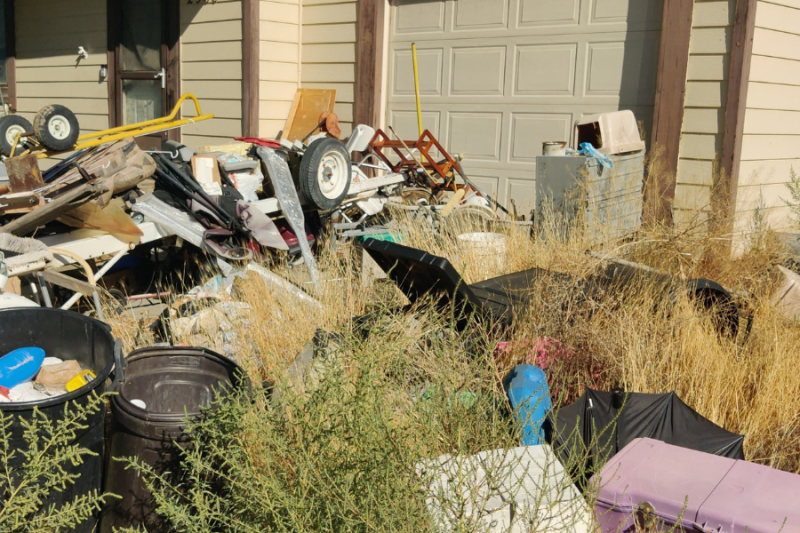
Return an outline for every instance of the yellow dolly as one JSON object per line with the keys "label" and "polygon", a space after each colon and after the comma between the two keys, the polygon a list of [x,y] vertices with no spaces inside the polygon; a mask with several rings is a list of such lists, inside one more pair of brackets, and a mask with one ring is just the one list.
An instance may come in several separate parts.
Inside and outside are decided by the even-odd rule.
{"label": "yellow dolly", "polygon": [[[170,115],[164,117],[83,135],[75,136],[79,129],[77,120],[72,112],[64,106],[54,105],[45,107],[37,113],[33,126],[25,119],[16,115],[7,116],[0,119],[0,149],[10,157],[14,156],[21,139],[25,138],[27,143],[34,144],[17,155],[34,153],[40,158],[45,158],[59,153],[75,151],[125,139],[164,131],[213,118],[213,114],[203,114],[197,98],[191,94],[184,94],[177,102]],[[188,98],[194,102],[197,116],[189,118],[176,119],[183,104]]]}

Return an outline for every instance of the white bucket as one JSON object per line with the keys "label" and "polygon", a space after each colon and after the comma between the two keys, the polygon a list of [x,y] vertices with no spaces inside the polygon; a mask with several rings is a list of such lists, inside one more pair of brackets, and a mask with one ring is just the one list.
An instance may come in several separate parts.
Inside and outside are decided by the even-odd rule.
{"label": "white bucket", "polygon": [[506,249],[505,236],[497,233],[480,232],[462,234],[457,237],[463,254],[463,260],[472,271],[482,275],[484,279],[503,274],[506,260]]}

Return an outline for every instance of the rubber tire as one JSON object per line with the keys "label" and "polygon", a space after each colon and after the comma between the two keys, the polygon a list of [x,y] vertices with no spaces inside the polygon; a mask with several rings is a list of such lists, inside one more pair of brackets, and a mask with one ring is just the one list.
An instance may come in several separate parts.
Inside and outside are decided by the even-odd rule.
{"label": "rubber tire", "polygon": [[[0,118],[0,152],[7,157],[10,157],[13,141],[9,142],[10,141],[6,138],[8,129],[14,126],[18,126],[22,128],[24,132],[29,132],[33,131],[33,127],[29,121],[22,117],[17,115],[10,115]],[[24,143],[20,142],[16,151],[19,154],[27,148],[22,147]]]}
{"label": "rubber tire", "polygon": [[[319,209],[325,211],[331,211],[340,206],[348,192],[352,176],[352,164],[344,143],[336,139],[330,138],[323,138],[312,142],[302,157],[299,169],[299,183],[301,192],[305,198]],[[329,198],[323,194],[317,180],[318,170],[324,155],[331,151],[338,151],[347,163],[347,169],[346,184],[342,192],[335,198]]]}
{"label": "rubber tire", "polygon": [[[34,131],[40,143],[46,148],[53,151],[67,151],[72,149],[76,143],[80,133],[80,128],[78,120],[74,113],[66,107],[61,105],[50,105],[44,107],[38,111],[34,118],[33,125]],[[67,136],[63,139],[59,139],[55,137],[50,133],[48,125],[53,118],[59,116],[63,117],[68,122],[70,129]]]}

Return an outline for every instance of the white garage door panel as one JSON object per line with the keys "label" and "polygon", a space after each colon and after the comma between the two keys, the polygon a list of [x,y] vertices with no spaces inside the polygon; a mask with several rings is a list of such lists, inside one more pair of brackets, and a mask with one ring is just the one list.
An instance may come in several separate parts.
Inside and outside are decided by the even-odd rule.
{"label": "white garage door panel", "polygon": [[424,127],[431,130],[449,152],[465,154],[464,168],[471,178],[506,203],[513,197],[520,212],[527,214],[534,205],[535,157],[541,153],[541,143],[550,140],[572,140],[573,123],[583,115],[631,108],[648,132],[652,117],[662,9],[662,0],[393,0],[390,44],[387,121],[409,140],[417,136],[413,75],[410,47],[412,41],[417,44]]}

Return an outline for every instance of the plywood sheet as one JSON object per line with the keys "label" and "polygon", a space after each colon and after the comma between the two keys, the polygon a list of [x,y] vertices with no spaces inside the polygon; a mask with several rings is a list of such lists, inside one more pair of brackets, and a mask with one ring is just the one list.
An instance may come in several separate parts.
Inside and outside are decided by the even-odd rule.
{"label": "plywood sheet", "polygon": [[336,89],[298,89],[282,133],[281,139],[290,141],[301,140],[314,130],[319,123],[320,115],[325,112],[333,112],[335,103]]}

